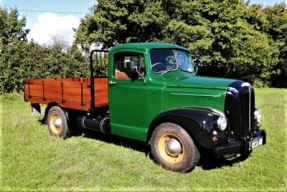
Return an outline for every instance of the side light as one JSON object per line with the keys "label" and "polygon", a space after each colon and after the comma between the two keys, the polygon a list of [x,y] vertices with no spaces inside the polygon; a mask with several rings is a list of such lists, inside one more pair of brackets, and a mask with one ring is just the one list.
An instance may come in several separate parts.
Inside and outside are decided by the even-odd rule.
{"label": "side light", "polygon": [[259,122],[260,124],[261,117],[262,119],[261,111],[259,109],[255,108],[254,115],[254,117],[258,124]]}
{"label": "side light", "polygon": [[226,117],[222,116],[221,115],[217,121],[217,126],[220,131],[224,131],[226,129],[227,125],[227,121]]}

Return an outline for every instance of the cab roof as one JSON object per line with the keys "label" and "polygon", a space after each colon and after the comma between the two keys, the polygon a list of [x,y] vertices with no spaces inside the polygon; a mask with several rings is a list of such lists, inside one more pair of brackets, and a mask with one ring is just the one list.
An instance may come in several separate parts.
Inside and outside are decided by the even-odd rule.
{"label": "cab roof", "polygon": [[190,52],[189,50],[183,47],[176,45],[164,43],[126,43],[128,44],[124,44],[118,45],[112,48],[109,52],[112,53],[113,51],[125,49],[131,49],[135,50],[135,49],[144,51],[148,52],[153,49],[179,49],[184,50],[188,52]]}

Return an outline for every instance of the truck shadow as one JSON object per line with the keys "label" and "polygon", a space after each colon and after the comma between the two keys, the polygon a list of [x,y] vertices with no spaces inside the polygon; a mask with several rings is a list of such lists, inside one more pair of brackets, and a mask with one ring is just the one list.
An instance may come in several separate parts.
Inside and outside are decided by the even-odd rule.
{"label": "truck shadow", "polygon": [[140,141],[122,137],[120,136],[110,134],[106,134],[99,132],[94,131],[86,129],[80,129],[82,130],[78,130],[76,135],[73,136],[82,136],[89,139],[93,139],[105,142],[106,143],[113,144],[119,146],[121,146],[127,148],[132,149],[139,152],[146,153],[146,146],[145,142]]}
{"label": "truck shadow", "polygon": [[239,162],[244,161],[240,159],[242,158],[237,157],[239,158],[231,159],[233,160],[228,160],[221,158],[218,159],[214,158],[205,159],[201,159],[197,166],[201,166],[203,170],[210,170],[225,167],[230,166],[228,167],[232,167],[234,164],[241,163]]}
{"label": "truck shadow", "polygon": [[[130,149],[140,152],[145,154],[146,157],[148,157],[156,163],[156,162],[150,151],[150,150],[149,146],[146,146],[146,143],[141,141],[131,139],[115,135],[109,134],[103,134],[103,133],[90,130],[86,129],[78,129],[76,134],[72,135],[75,137],[79,137],[80,136],[84,137],[88,139],[93,139],[101,141],[107,143],[112,144]],[[235,164],[244,160],[246,159],[238,158],[231,160],[226,160],[222,158],[216,159],[218,158],[210,157],[207,153],[206,155],[207,151],[201,150],[200,151],[203,155],[197,166],[202,167],[203,170],[210,170],[224,167],[228,166],[231,167]]]}

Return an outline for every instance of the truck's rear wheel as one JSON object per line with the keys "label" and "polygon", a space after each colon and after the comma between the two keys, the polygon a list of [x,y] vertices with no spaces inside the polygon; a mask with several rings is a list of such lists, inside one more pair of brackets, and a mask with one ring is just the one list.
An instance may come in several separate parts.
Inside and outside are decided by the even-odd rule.
{"label": "truck's rear wheel", "polygon": [[59,106],[54,106],[52,107],[51,107],[48,113],[47,120],[48,127],[51,134],[52,135],[56,137],[65,138],[69,137],[70,135],[70,131],[66,114],[65,113]]}
{"label": "truck's rear wheel", "polygon": [[151,150],[153,156],[156,162],[166,169],[177,172],[187,172],[193,169],[197,164],[200,158],[199,152],[191,137],[184,129],[177,125],[172,123],[163,123],[158,126],[154,131],[150,140]]}

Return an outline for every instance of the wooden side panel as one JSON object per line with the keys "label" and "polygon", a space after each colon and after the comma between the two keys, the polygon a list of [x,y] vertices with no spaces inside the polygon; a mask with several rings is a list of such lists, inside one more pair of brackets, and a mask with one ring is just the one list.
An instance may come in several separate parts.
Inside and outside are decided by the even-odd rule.
{"label": "wooden side panel", "polygon": [[95,78],[94,81],[95,89],[94,87],[95,93],[95,106],[107,106],[108,104],[108,78]]}
{"label": "wooden side panel", "polygon": [[61,99],[61,82],[59,81],[47,81],[43,80],[41,85],[42,87],[43,92],[44,90],[43,94],[44,92],[44,98],[47,99],[52,99],[56,98],[57,99]]}
{"label": "wooden side panel", "polygon": [[[61,107],[74,109],[86,111],[90,109],[91,98],[89,84],[90,86],[90,78],[60,78],[56,79],[28,79],[24,80],[25,94],[25,100],[30,102],[44,104],[48,104],[52,102],[58,103]],[[95,78],[95,107],[108,106],[108,78]]]}
{"label": "wooden side panel", "polygon": [[29,81],[30,85],[30,95],[34,95],[36,96],[43,97],[43,88],[42,81],[32,80]]}
{"label": "wooden side panel", "polygon": [[81,82],[67,81],[63,81],[63,96],[65,101],[80,102],[84,104],[88,104],[88,106],[91,99],[90,96],[90,91],[88,88],[88,83],[86,82]]}

